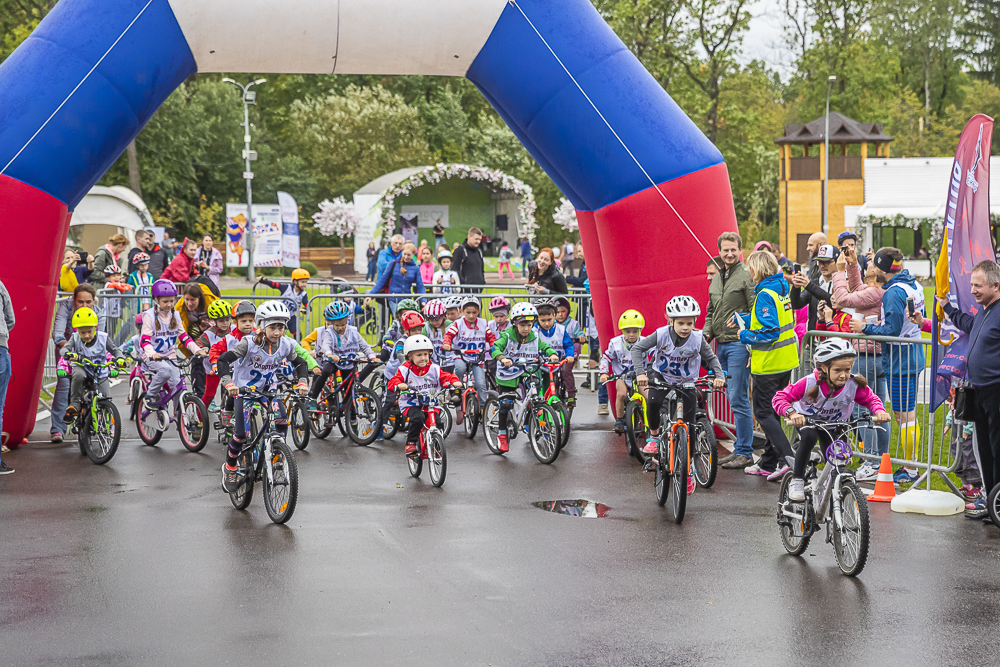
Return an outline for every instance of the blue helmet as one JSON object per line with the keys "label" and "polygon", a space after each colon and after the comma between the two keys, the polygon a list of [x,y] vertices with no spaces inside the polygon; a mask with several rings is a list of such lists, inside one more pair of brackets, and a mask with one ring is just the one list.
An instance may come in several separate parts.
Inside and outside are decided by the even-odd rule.
{"label": "blue helmet", "polygon": [[333,321],[343,319],[348,317],[350,313],[350,307],[342,301],[333,301],[324,308],[324,318],[328,321]]}

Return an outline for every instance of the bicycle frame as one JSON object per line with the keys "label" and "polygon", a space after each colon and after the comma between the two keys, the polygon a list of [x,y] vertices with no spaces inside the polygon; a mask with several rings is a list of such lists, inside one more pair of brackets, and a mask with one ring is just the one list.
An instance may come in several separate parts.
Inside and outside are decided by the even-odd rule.
{"label": "bicycle frame", "polygon": [[439,398],[447,392],[443,389],[428,393],[408,392],[402,392],[401,396],[408,393],[419,398],[421,405],[419,406],[426,416],[424,424],[420,434],[419,443],[419,455],[421,459],[428,459],[427,444],[427,435],[434,431],[441,433],[443,438],[443,433],[438,426],[438,418],[442,409]]}
{"label": "bicycle frame", "polygon": [[[114,370],[116,364],[112,362],[97,364],[86,358],[81,358],[70,361],[71,366],[79,366],[88,372],[88,380],[84,387],[82,399],[82,403],[88,404],[91,418],[91,428],[98,431],[97,406],[98,402],[101,398],[110,400],[110,396],[102,394],[95,380],[94,372],[107,368]],[[81,411],[77,418],[80,421],[83,417],[84,411]],[[116,371],[112,376],[109,372],[109,378],[118,376]]]}
{"label": "bicycle frame", "polygon": [[273,485],[274,481],[272,462],[273,455],[271,445],[272,436],[275,435],[273,428],[273,402],[280,400],[279,394],[270,392],[247,392],[242,389],[241,394],[244,400],[243,407],[243,412],[239,417],[245,421],[247,417],[252,411],[255,404],[260,406],[263,422],[255,438],[246,442],[241,450],[241,454],[251,454],[256,450],[258,454],[254,459],[253,473],[255,477],[259,475],[262,464],[267,474],[268,482]]}

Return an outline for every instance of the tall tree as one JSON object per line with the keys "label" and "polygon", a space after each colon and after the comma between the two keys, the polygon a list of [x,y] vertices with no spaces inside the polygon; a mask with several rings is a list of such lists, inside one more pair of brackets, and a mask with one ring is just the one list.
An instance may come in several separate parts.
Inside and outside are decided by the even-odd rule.
{"label": "tall tree", "polygon": [[976,75],[996,86],[1000,86],[1000,0],[966,0],[967,17],[959,31],[963,41],[963,52],[969,57]]}

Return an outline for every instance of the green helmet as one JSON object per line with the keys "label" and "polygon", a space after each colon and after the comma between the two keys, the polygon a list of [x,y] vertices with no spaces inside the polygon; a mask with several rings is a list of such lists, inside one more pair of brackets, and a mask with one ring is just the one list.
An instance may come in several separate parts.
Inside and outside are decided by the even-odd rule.
{"label": "green helmet", "polygon": [[420,312],[420,307],[418,303],[413,299],[406,298],[398,302],[396,312],[397,316],[403,311],[410,310]]}

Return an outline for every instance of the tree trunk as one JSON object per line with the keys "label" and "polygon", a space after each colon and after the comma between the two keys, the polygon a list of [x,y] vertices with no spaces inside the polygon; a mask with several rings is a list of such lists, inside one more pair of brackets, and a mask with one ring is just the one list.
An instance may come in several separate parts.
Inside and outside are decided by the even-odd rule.
{"label": "tree trunk", "polygon": [[139,170],[136,145],[133,140],[127,147],[127,154],[129,181],[131,189],[142,199],[142,195]]}
{"label": "tree trunk", "polygon": [[345,261],[345,251],[344,240],[343,236],[339,237],[340,247],[340,262],[342,265]]}

